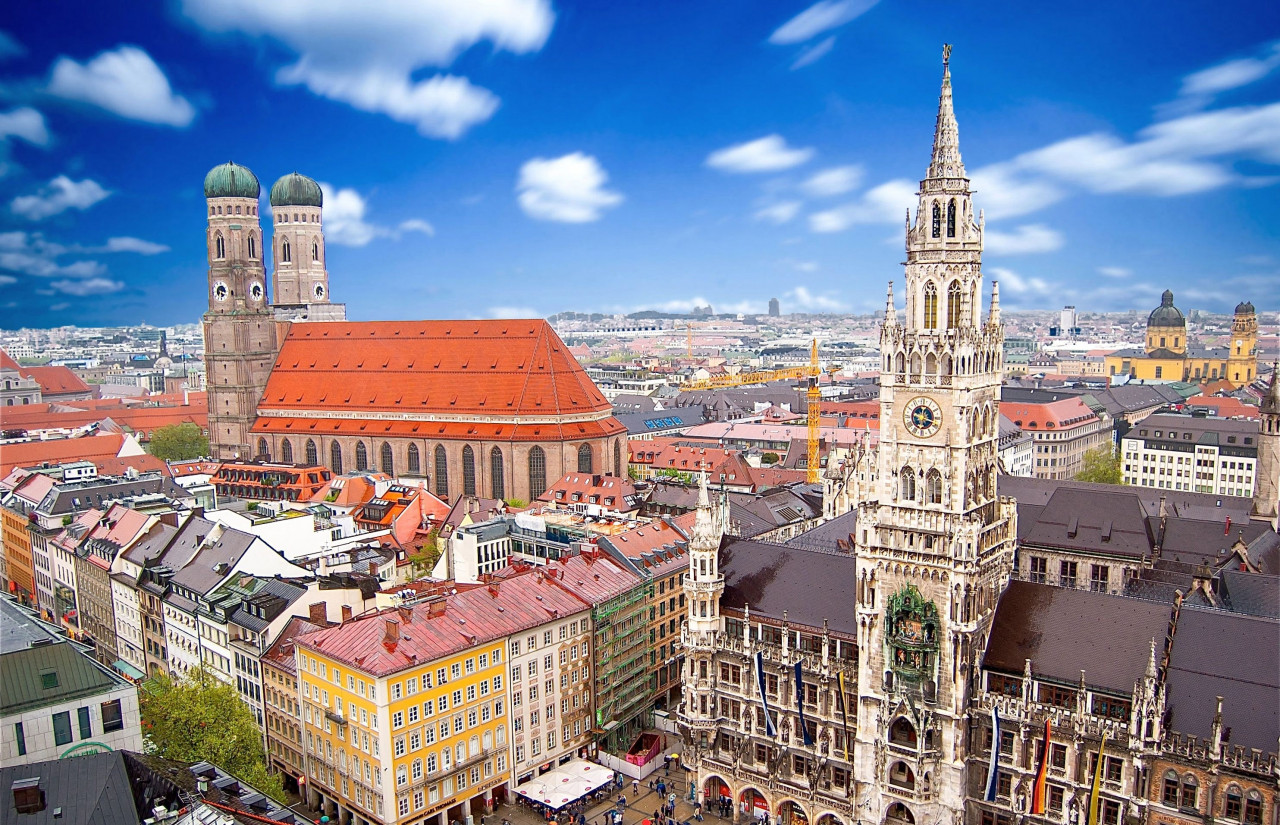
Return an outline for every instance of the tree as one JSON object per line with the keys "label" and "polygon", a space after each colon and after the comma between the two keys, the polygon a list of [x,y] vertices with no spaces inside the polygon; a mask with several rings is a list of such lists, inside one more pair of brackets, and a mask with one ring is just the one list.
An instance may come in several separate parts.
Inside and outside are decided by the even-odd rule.
{"label": "tree", "polygon": [[414,577],[429,575],[436,565],[441,555],[441,551],[438,545],[439,533],[438,528],[433,528],[425,536],[418,551],[408,556],[407,560],[410,566],[411,572]]}
{"label": "tree", "polygon": [[770,466],[778,463],[781,459],[778,453],[772,452],[767,452],[762,455],[761,460],[762,466]]}
{"label": "tree", "polygon": [[178,679],[163,675],[148,680],[139,691],[143,733],[148,751],[166,759],[188,762],[208,761],[278,801],[287,802],[280,775],[268,773],[261,732],[250,709],[240,698],[235,688],[201,668],[186,678]]}
{"label": "tree", "polygon": [[194,459],[209,455],[210,451],[209,442],[197,424],[189,422],[157,428],[153,433],[149,447],[151,454],[163,460],[173,461]]}
{"label": "tree", "polygon": [[1089,482],[1112,484],[1124,484],[1119,452],[1110,445],[1103,445],[1087,451],[1083,457],[1081,470],[1075,475],[1075,480]]}

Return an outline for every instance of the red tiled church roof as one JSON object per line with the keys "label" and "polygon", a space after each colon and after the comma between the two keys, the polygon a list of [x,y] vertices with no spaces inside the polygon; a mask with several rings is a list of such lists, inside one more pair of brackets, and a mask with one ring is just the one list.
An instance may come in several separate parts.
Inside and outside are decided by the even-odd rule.
{"label": "red tiled church roof", "polygon": [[67,366],[34,366],[20,369],[26,377],[33,379],[39,383],[44,397],[90,392],[90,387]]}
{"label": "red tiled church roof", "polygon": [[544,320],[484,320],[472,321],[354,322],[291,325],[259,405],[258,431],[273,431],[273,412],[294,413],[293,419],[305,419],[307,411],[342,412],[354,420],[364,413],[488,418],[539,417],[603,413],[599,418],[609,419],[610,405],[553,330]]}

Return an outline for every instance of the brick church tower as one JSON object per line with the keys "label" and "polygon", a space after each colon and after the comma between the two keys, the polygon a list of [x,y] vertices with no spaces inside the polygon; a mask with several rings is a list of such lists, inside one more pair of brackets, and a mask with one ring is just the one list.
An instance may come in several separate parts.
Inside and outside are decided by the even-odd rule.
{"label": "brick church tower", "polygon": [[210,442],[213,458],[249,460],[257,454],[251,435],[258,405],[277,353],[275,316],[267,300],[261,228],[258,213],[260,186],[251,170],[229,161],[212,169],[205,178],[204,189],[208,210],[207,243],[208,265],[208,310],[203,317]]}

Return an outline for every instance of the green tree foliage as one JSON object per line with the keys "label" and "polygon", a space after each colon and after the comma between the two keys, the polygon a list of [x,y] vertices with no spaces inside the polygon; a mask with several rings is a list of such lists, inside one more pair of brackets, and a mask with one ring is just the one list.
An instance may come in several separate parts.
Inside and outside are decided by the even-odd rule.
{"label": "green tree foliage", "polygon": [[158,458],[170,461],[189,460],[209,455],[210,451],[209,443],[198,425],[189,422],[158,428],[153,432],[149,447],[151,453]]}
{"label": "green tree foliage", "polygon": [[1083,457],[1081,470],[1075,475],[1075,480],[1089,482],[1112,484],[1124,484],[1119,452],[1110,445],[1102,445],[1086,452]]}
{"label": "green tree foliage", "polygon": [[148,680],[139,691],[143,732],[148,751],[164,758],[185,762],[208,761],[282,803],[287,801],[280,776],[267,771],[262,735],[251,710],[241,699],[233,686],[220,681],[201,668],[182,680],[162,675]]}
{"label": "green tree foliage", "polygon": [[436,565],[441,555],[441,551],[438,545],[439,530],[432,528],[424,539],[419,550],[408,557],[412,574],[416,577],[429,575]]}
{"label": "green tree foliage", "polygon": [[762,455],[761,460],[762,466],[771,466],[778,463],[781,459],[778,453],[772,452],[767,452]]}

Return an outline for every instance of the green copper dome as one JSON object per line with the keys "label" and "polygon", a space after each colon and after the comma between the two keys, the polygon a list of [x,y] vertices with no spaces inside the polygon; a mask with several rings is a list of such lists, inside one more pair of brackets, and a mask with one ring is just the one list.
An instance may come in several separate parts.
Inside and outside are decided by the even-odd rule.
{"label": "green copper dome", "polygon": [[206,176],[204,182],[204,193],[206,198],[235,197],[257,199],[260,193],[260,187],[257,177],[247,168],[231,161],[212,168]]}
{"label": "green copper dome", "polygon": [[1173,305],[1173,293],[1169,290],[1164,290],[1161,305],[1151,312],[1148,322],[1148,327],[1184,327],[1186,322],[1183,313]]}
{"label": "green copper dome", "polygon": [[314,179],[294,172],[281,177],[272,187],[270,194],[270,203],[272,207],[287,206],[304,206],[321,207],[323,198],[321,189]]}

